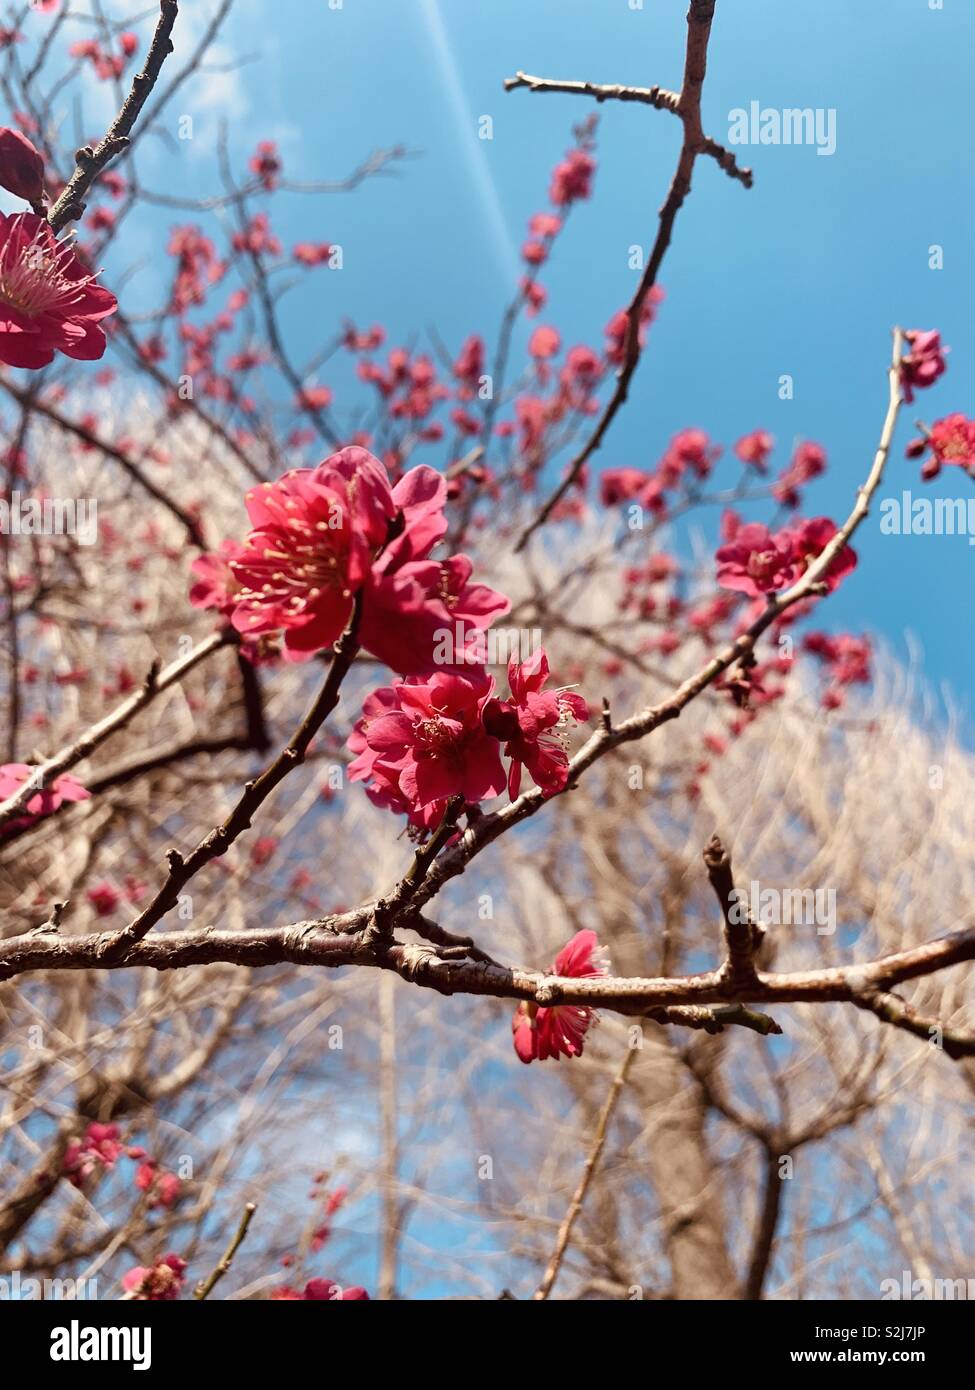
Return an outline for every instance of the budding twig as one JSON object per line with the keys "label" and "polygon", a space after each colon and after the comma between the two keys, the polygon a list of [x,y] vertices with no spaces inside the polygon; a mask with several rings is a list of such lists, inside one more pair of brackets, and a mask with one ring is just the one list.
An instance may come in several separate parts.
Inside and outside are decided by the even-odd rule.
{"label": "budding twig", "polygon": [[246,1236],[250,1223],[257,1208],[254,1203],[247,1203],[237,1230],[219,1262],[209,1276],[198,1284],[194,1292],[194,1299],[205,1300],[212,1291],[218,1281],[227,1273],[238,1250]]}

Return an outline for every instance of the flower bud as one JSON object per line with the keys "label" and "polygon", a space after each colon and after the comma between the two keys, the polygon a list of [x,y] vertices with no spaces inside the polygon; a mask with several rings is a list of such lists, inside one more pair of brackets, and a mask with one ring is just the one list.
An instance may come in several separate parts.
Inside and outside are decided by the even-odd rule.
{"label": "flower bud", "polygon": [[33,205],[44,200],[44,164],[42,156],[27,137],[17,130],[0,126],[0,186]]}

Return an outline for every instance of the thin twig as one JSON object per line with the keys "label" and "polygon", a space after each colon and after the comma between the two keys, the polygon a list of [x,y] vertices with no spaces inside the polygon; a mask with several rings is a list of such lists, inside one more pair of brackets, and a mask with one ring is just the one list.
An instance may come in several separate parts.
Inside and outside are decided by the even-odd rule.
{"label": "thin twig", "polygon": [[171,36],[178,13],[178,0],[159,0],[160,13],[144,66],[135,76],[129,93],[103,139],[94,146],[83,146],[76,152],[76,169],[50,211],[48,220],[55,233],[61,231],[66,224],[81,217],[86,207],[84,199],[95,180],[113,158],[128,148],[132,129],[160,74],[165,59],[174,51]]}
{"label": "thin twig", "polygon": [[240,1246],[245,1238],[253,1216],[257,1209],[255,1203],[247,1203],[237,1230],[219,1262],[209,1276],[198,1284],[194,1292],[194,1298],[201,1301],[207,1298],[219,1280],[227,1273]]}
{"label": "thin twig", "polygon": [[580,1213],[604,1148],[610,1121],[638,1049],[630,1046],[612,1083],[601,1113],[589,1152],[577,1187],[559,1229],[554,1251],[540,1283],[532,1299],[539,1302],[547,1299],[556,1280],[571,1237],[573,1227]]}

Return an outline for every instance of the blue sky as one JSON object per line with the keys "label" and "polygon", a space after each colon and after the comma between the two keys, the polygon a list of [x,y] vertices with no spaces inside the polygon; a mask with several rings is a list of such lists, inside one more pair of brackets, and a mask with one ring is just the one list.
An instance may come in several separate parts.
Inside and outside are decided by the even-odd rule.
{"label": "blue sky", "polygon": [[[972,151],[975,105],[966,65],[975,46],[975,6],[954,0],[933,11],[926,0],[846,0],[718,0],[704,101],[705,128],[724,141],[733,107],[835,107],[837,149],[827,158],[808,146],[759,146],[738,151],[756,170],[751,192],[702,161],[660,278],[668,294],[629,403],[602,453],[601,466],[654,464],[672,432],[696,424],[727,446],[748,429],[767,426],[779,440],[778,462],[797,437],[817,438],[828,449],[831,473],[809,493],[809,508],[841,516],[871,461],[884,405],[890,326],[938,326],[952,349],[948,375],[917,403],[927,419],[973,407]],[[401,142],[420,152],[395,179],[375,179],[350,196],[279,198],[274,223],[285,236],[321,237],[343,244],[346,269],[329,277],[314,304],[295,298],[287,315],[293,342],[311,353],[344,313],[361,322],[383,321],[400,341],[432,324],[451,347],[473,329],[492,336],[513,281],[513,258],[531,212],[544,205],[549,169],[568,143],[569,127],[593,106],[579,97],[503,92],[502,79],[519,68],[542,75],[644,84],[679,84],[685,27],[683,0],[650,0],[636,11],[624,0],[494,0],[490,6],[443,0],[295,0],[274,7],[248,0],[224,33],[224,52],[258,56],[238,72],[187,88],[185,110],[202,100],[190,179],[212,187],[212,141],[219,115],[227,114],[241,156],[264,134],[279,138],[290,177],[341,177],[369,150]],[[601,111],[595,198],[578,208],[544,279],[551,295],[547,318],[571,341],[599,342],[602,325],[634,288],[627,248],[650,241],[680,139],[678,122],[646,107],[605,104]],[[920,636],[928,675],[963,692],[971,683],[974,657],[959,617],[975,554],[961,537],[882,537],[874,515],[858,540],[863,566],[830,604],[832,624],[877,629],[903,654],[907,629]],[[904,416],[885,494],[924,487],[902,455],[915,411]],[[972,484],[949,472],[932,486],[938,494],[968,497]],[[777,398],[782,373],[795,377],[795,400]],[[944,269],[929,270],[929,246],[943,246]],[[492,116],[494,139],[478,140],[478,118]]]}

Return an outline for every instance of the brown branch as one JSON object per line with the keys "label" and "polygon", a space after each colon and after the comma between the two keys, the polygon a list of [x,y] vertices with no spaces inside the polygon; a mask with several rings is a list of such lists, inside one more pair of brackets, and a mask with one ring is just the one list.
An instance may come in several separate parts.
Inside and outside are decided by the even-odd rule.
{"label": "brown branch", "polygon": [[312,740],[339,701],[340,687],[358,651],[357,635],[362,605],[361,590],[356,597],[348,626],[335,644],[326,679],[288,744],[255,780],[248,782],[231,812],[219,826],[214,827],[186,858],[175,847],[168,852],[169,872],[164,883],[144,910],[120,932],[104,943],[106,963],[111,965],[122,961],[153,926],[175,906],[184,887],[205,865],[224,854],[239,836],[251,826],[253,816],[274,790],[294,768],[303,763]]}
{"label": "brown branch", "polygon": [[751,921],[747,912],[742,916],[735,889],[730,858],[716,833],[706,846],[703,856],[709,879],[717,897],[723,916],[727,958],[724,967],[730,978],[737,983],[745,983],[756,974],[755,957],[764,937],[764,928]]}
{"label": "brown branch", "polygon": [[765,1175],[761,1210],[743,1293],[744,1300],[753,1301],[760,1300],[774,1247],[775,1237],[781,1211],[784,1183],[779,1171],[779,1155],[769,1146],[766,1155]]}
{"label": "brown branch", "polygon": [[247,1203],[237,1230],[219,1262],[209,1276],[198,1284],[194,1291],[194,1298],[201,1301],[207,1298],[217,1283],[229,1270],[237,1251],[245,1238],[256,1208],[255,1203]]}
{"label": "brown branch", "polygon": [[684,73],[681,90],[673,107],[683,125],[683,140],[677,164],[667,196],[660,210],[657,234],[640,283],[627,309],[627,323],[623,362],[618,371],[615,388],[587,441],[572,459],[562,480],[518,539],[514,550],[520,552],[534,533],[542,526],[582,472],[588,460],[600,447],[615,417],[627,399],[630,383],[641,356],[640,335],[641,313],[650,291],[656,283],[659,270],[670,243],[677,214],[691,190],[691,178],[698,155],[706,151],[708,143],[701,126],[701,94],[706,71],[707,49],[716,0],[691,0],[687,16],[688,30]]}
{"label": "brown branch", "polygon": [[112,932],[66,935],[42,929],[0,941],[0,981],[33,971],[134,968],[177,969],[221,962],[257,968],[287,963],[328,968],[357,965],[393,971],[402,978],[445,995],[459,994],[528,1001],[548,1007],[557,1004],[605,1008],[626,1016],[642,1017],[659,1008],[737,1003],[852,1003],[861,1007],[864,994],[888,991],[896,986],[975,959],[975,925],[863,964],[784,973],[759,972],[753,985],[735,987],[720,968],[691,975],[654,978],[631,977],[568,978],[457,957],[453,951],[442,954],[432,947],[366,939],[372,908],[363,907],[347,913],[277,928],[251,928],[237,931],[191,930],[155,934],[131,943],[125,953],[111,949],[118,939]]}
{"label": "brown branch", "polygon": [[135,76],[129,93],[103,139],[95,146],[83,146],[77,151],[75,170],[50,212],[48,220],[55,234],[60,232],[66,224],[81,217],[85,210],[85,197],[97,177],[114,158],[128,148],[132,129],[160,74],[164,61],[173,51],[171,36],[178,13],[178,0],[159,0],[160,13],[143,68]]}
{"label": "brown branch", "polygon": [[232,634],[226,630],[215,633],[165,668],[160,670],[158,662],[153,665],[141,687],[101,720],[94,724],[72,743],[38,765],[15,793],[0,805],[0,827],[24,812],[30,799],[63,774],[87,757],[113,734],[124,727],[163,692],[180,681],[191,669],[232,640]]}
{"label": "brown branch", "polygon": [[[647,87],[635,87],[618,84],[599,84],[587,81],[548,79],[518,71],[515,76],[504,80],[504,89],[508,91],[524,88],[537,93],[561,93],[588,96],[600,104],[608,100],[644,104],[679,115],[680,94],[659,86]],[[733,153],[709,137],[704,137],[698,152],[715,159],[723,170],[749,189],[753,183],[753,170],[739,167]]]}
{"label": "brown branch", "polygon": [[954,1060],[975,1056],[975,1035],[960,1033],[947,1029],[939,1019],[919,1014],[911,1005],[896,995],[888,992],[866,990],[853,997],[853,1002],[859,1007],[872,1013],[882,1021],[908,1032],[943,1051]]}

